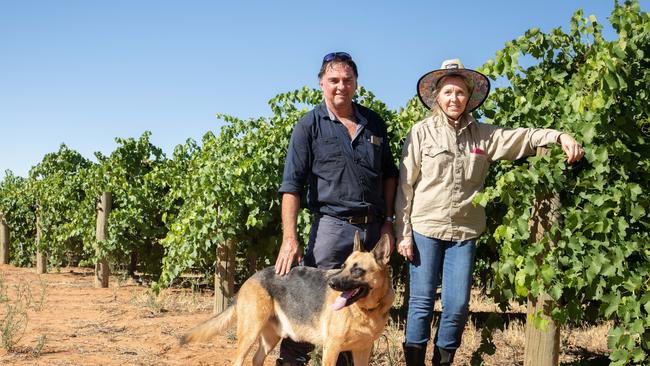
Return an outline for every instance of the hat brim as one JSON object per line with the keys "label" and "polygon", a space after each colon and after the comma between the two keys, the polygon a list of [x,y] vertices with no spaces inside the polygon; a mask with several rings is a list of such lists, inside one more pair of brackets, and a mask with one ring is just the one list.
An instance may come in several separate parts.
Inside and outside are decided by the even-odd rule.
{"label": "hat brim", "polygon": [[438,69],[430,72],[422,76],[417,83],[417,87],[418,97],[425,106],[430,110],[436,103],[433,93],[439,80],[443,77],[447,76],[456,75],[460,76],[466,79],[472,88],[471,95],[466,107],[467,112],[472,112],[482,104],[488,96],[490,89],[490,80],[484,75],[474,70],[468,69]]}

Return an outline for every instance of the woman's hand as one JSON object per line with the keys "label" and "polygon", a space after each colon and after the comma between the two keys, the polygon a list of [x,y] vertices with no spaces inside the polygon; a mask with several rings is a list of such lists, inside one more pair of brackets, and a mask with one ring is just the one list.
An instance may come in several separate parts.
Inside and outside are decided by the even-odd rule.
{"label": "woman's hand", "polygon": [[559,142],[561,146],[567,157],[567,163],[571,164],[580,160],[584,155],[584,150],[580,144],[570,135],[566,133],[562,133],[559,137]]}
{"label": "woman's hand", "polygon": [[397,246],[397,252],[401,255],[408,259],[410,262],[413,258],[413,242],[412,237],[408,236],[410,237],[404,237],[399,240]]}

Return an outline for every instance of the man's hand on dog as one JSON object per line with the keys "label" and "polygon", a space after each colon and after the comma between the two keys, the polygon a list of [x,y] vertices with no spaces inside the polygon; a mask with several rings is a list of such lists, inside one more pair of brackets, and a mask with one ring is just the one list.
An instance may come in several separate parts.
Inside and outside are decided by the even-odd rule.
{"label": "man's hand on dog", "polygon": [[297,238],[293,237],[284,238],[276,260],[275,266],[275,270],[276,274],[283,276],[289,272],[296,258],[299,262],[302,257],[300,250],[299,245]]}

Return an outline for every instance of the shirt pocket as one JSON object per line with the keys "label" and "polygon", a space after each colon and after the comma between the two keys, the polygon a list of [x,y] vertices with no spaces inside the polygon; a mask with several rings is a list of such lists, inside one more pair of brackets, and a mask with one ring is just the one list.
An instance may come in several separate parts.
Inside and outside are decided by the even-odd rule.
{"label": "shirt pocket", "polygon": [[327,173],[322,170],[339,170],[343,168],[344,162],[342,152],[342,148],[337,137],[333,136],[316,140],[313,148],[314,154],[314,164],[316,173]]}
{"label": "shirt pocket", "polygon": [[465,159],[465,179],[470,182],[474,185],[482,185],[485,178],[487,174],[487,170],[489,166],[488,157],[484,154],[470,153],[469,158]]}
{"label": "shirt pocket", "polygon": [[[386,143],[383,138],[378,137],[369,135],[369,137],[365,138],[364,144],[367,151],[368,159],[370,167],[376,172],[380,172],[381,170],[382,154],[383,144]],[[377,138],[377,144],[371,141]]]}
{"label": "shirt pocket", "polygon": [[423,148],[422,152],[421,173],[424,181],[433,182],[442,181],[449,174],[453,160],[453,154],[446,148],[435,146],[428,146]]}

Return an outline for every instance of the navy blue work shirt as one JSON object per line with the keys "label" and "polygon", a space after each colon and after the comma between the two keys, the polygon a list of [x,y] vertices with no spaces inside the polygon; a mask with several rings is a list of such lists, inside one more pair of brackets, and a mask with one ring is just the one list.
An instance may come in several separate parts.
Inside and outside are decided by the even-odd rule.
{"label": "navy blue work shirt", "polygon": [[289,145],[285,163],[282,183],[279,190],[280,193],[302,193],[306,185],[308,208],[313,212],[339,217],[348,217],[360,215],[384,215],[386,206],[383,195],[383,183],[386,178],[399,176],[398,170],[393,161],[387,136],[385,123],[376,112],[353,102],[358,127],[355,136],[351,138],[345,126],[331,115],[324,102],[300,118],[294,128]]}

